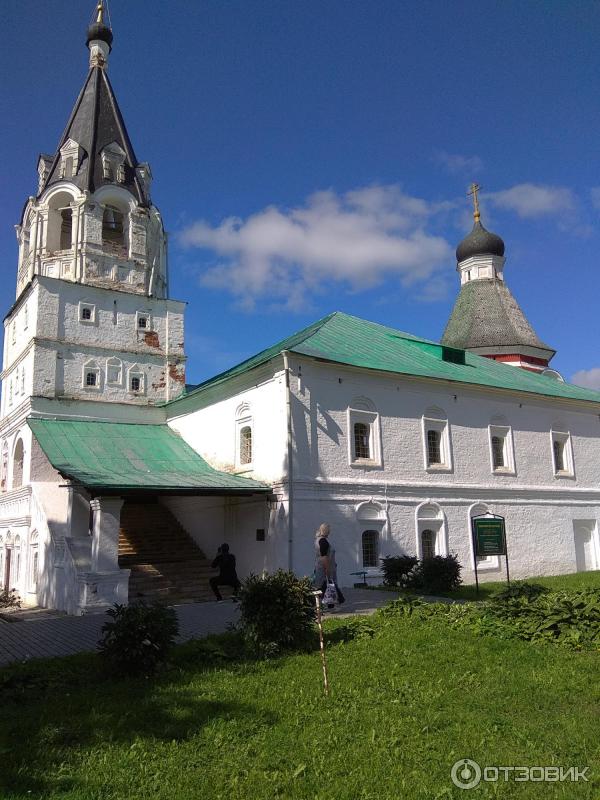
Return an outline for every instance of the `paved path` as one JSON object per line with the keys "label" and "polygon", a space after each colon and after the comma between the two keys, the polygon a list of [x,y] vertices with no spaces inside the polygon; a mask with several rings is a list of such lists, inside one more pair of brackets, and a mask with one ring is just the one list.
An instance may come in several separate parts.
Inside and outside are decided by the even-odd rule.
{"label": "paved path", "polygon": [[[106,616],[103,612],[79,617],[54,614],[31,613],[14,622],[0,622],[0,665],[37,658],[54,657],[95,650]],[[180,629],[179,642],[225,631],[238,620],[239,613],[236,604],[229,602],[220,603],[209,602],[184,604],[176,606]],[[394,599],[395,594],[387,591],[344,589],[346,603],[331,612],[327,612],[327,616],[346,616],[356,614],[369,614]]]}

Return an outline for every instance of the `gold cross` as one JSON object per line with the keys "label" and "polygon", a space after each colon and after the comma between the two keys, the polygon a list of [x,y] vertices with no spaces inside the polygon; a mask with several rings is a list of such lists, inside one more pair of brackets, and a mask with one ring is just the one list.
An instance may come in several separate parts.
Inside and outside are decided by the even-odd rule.
{"label": "gold cross", "polygon": [[103,0],[98,0],[97,9],[97,23],[103,23],[103,21],[104,5]]}
{"label": "gold cross", "polygon": [[474,212],[474,218],[477,223],[480,219],[480,215],[478,193],[482,189],[478,184],[472,183],[470,188],[467,194],[473,196]]}

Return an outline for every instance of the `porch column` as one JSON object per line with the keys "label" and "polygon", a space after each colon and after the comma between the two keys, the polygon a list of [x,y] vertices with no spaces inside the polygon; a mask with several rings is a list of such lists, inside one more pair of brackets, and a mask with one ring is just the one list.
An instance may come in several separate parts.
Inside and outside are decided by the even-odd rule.
{"label": "porch column", "polygon": [[91,571],[97,573],[119,571],[118,558],[118,552],[121,509],[124,501],[122,497],[100,497],[91,501],[91,507],[93,511],[93,531],[92,540]]}

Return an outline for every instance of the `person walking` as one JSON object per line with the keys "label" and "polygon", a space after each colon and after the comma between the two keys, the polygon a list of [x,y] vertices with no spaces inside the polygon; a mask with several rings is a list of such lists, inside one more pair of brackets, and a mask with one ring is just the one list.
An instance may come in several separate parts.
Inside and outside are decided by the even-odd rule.
{"label": "person walking", "polygon": [[234,555],[229,552],[229,545],[225,543],[218,548],[218,552],[216,557],[212,563],[212,568],[219,568],[219,575],[210,578],[209,583],[215,595],[217,602],[223,602],[223,598],[219,590],[219,586],[231,586],[234,590],[233,602],[237,602],[237,593],[241,585],[236,572],[236,559]]}
{"label": "person walking", "polygon": [[[330,530],[330,525],[326,523],[322,523],[316,533],[315,546],[315,575],[314,584],[316,588],[320,589],[324,598],[328,583],[334,583],[338,602],[340,605],[346,601],[337,583],[337,567],[335,555],[335,549],[329,540]],[[334,604],[328,603],[327,608],[333,608]]]}

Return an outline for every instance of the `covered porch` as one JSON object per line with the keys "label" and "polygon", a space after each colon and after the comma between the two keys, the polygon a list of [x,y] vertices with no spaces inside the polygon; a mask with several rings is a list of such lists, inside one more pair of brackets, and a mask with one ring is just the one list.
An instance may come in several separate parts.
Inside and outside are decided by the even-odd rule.
{"label": "covered porch", "polygon": [[238,560],[240,576],[267,568],[274,545],[275,500],[270,486],[250,478],[214,469],[166,425],[43,419],[29,419],[29,425],[50,463],[67,482],[56,489],[70,492],[68,523],[65,528],[62,558],[48,559],[46,569],[58,571],[47,584],[60,587],[59,597],[40,603],[77,613],[96,607],[142,599],[181,603],[211,599],[208,580],[214,573],[210,566],[219,545],[227,541]]}

